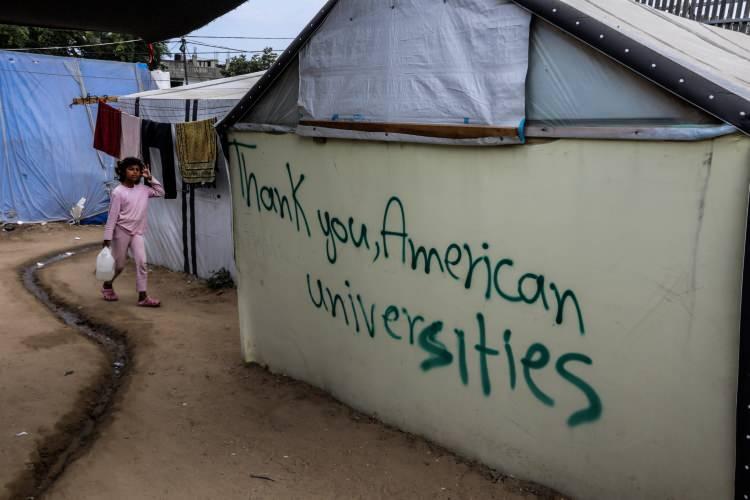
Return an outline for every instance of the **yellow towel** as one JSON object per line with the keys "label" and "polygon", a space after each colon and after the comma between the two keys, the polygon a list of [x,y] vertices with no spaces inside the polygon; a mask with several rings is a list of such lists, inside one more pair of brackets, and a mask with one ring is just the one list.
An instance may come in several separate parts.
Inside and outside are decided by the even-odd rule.
{"label": "yellow towel", "polygon": [[183,182],[188,184],[210,182],[215,182],[215,165],[217,152],[216,133],[213,126],[216,122],[216,118],[206,120],[176,124],[175,128],[177,156],[180,166]]}

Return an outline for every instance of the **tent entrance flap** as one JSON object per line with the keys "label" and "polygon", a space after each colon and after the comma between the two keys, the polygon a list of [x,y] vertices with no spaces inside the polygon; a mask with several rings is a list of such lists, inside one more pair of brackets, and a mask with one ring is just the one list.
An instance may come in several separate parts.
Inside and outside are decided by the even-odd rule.
{"label": "tent entrance flap", "polygon": [[[453,139],[495,137],[500,132],[516,135],[525,115],[525,84],[528,65],[530,15],[511,2],[492,0],[468,0],[462,3],[413,0],[394,4],[377,0],[341,0],[299,54],[299,106],[301,125],[329,122],[326,128],[353,132],[352,137],[361,137],[362,132],[385,132],[387,128],[402,134]],[[488,128],[487,134],[476,135],[482,127]]]}

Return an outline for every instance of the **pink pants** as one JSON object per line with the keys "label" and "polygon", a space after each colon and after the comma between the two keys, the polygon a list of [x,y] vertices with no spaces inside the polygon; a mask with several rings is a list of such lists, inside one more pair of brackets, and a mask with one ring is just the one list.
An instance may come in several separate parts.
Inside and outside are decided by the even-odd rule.
{"label": "pink pants", "polygon": [[145,246],[145,240],[143,235],[131,235],[117,227],[114,232],[111,248],[115,263],[116,276],[120,274],[124,268],[127,261],[128,250],[129,248],[136,265],[136,286],[137,292],[147,292],[147,264]]}

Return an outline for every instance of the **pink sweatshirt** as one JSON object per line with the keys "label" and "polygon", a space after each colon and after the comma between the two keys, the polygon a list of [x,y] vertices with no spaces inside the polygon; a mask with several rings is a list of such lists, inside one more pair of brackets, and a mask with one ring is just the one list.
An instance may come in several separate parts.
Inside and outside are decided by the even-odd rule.
{"label": "pink sweatshirt", "polygon": [[104,240],[112,240],[115,229],[121,230],[131,235],[143,235],[147,228],[147,217],[148,199],[154,197],[163,197],[165,192],[160,182],[152,177],[150,187],[142,183],[129,188],[124,185],[119,185],[112,191],[110,208],[104,234]]}

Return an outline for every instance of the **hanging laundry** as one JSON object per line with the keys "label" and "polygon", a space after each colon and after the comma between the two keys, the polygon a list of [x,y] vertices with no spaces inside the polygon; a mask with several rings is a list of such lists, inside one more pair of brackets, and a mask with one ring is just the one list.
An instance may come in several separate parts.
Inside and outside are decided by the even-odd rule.
{"label": "hanging laundry", "polygon": [[93,147],[114,157],[119,157],[121,146],[121,112],[105,103],[103,100],[98,103],[98,108]]}
{"label": "hanging laundry", "polygon": [[215,168],[217,153],[216,133],[214,129],[216,118],[193,122],[175,124],[176,147],[177,155],[183,180],[186,184],[205,183],[211,183],[215,181]]}
{"label": "hanging laundry", "polygon": [[119,158],[134,157],[141,158],[142,154],[141,149],[141,118],[123,113],[121,115],[121,141]]}
{"label": "hanging laundry", "polygon": [[165,190],[165,199],[176,199],[177,197],[173,142],[172,137],[171,123],[158,123],[146,119],[142,119],[141,128],[141,150],[144,163],[150,163],[150,148],[155,148],[159,150],[161,158],[162,174],[162,183]]}

